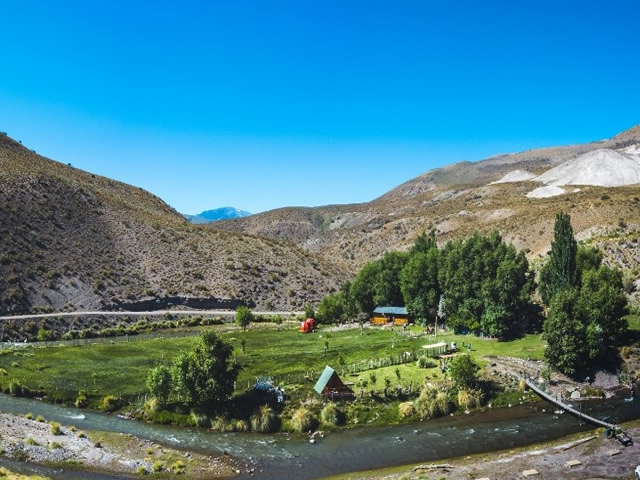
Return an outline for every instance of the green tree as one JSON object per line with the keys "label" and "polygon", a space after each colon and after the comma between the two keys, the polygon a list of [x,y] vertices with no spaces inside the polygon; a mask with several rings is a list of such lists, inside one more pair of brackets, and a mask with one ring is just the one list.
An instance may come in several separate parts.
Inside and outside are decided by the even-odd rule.
{"label": "green tree", "polygon": [[480,367],[474,362],[468,354],[455,356],[449,363],[449,374],[454,383],[461,388],[467,388],[473,386],[476,381],[476,374]]}
{"label": "green tree", "polygon": [[146,385],[149,391],[158,401],[160,405],[165,405],[168,399],[172,386],[172,378],[170,370],[165,366],[158,366],[150,370],[146,381]]}
{"label": "green tree", "polygon": [[417,253],[426,253],[433,249],[437,249],[437,243],[435,234],[435,230],[431,230],[431,231],[427,237],[426,231],[417,236],[415,240],[413,245],[410,250],[410,255],[413,255]]}
{"label": "green tree", "polygon": [[580,286],[562,290],[556,293],[552,299],[547,318],[544,325],[544,334],[548,344],[545,350],[545,356],[550,365],[564,373],[573,376],[582,376],[591,365],[613,365],[617,360],[617,349],[627,330],[627,324],[624,318],[627,312],[627,300],[622,290],[621,272],[602,265],[597,268],[584,270],[579,280]]}
{"label": "green tree", "polygon": [[404,304],[400,285],[400,274],[409,258],[409,254],[405,252],[387,252],[381,259],[367,263],[356,276],[350,287],[350,298],[359,308],[361,312],[371,313],[375,307],[381,305],[389,305],[398,306]]}
{"label": "green tree", "polygon": [[561,212],[557,214],[554,226],[554,239],[551,245],[551,251],[549,259],[541,271],[540,280],[540,293],[542,298],[546,305],[550,305],[552,298],[558,291],[575,285],[577,244],[575,240],[570,220],[570,216],[567,213]]}
{"label": "green tree", "polygon": [[240,326],[245,331],[247,327],[254,319],[254,315],[248,307],[244,306],[240,306],[236,308],[235,315],[235,320],[236,324]]}
{"label": "green tree", "polygon": [[344,316],[345,311],[342,293],[338,292],[337,293],[325,295],[318,306],[316,318],[319,322],[327,324],[340,322]]}
{"label": "green tree", "polygon": [[233,392],[236,379],[239,372],[239,366],[231,361],[233,350],[232,346],[218,337],[214,331],[206,331],[190,351],[182,353],[175,359],[172,370],[175,390],[184,397],[186,403],[212,411],[218,410],[226,402]]}
{"label": "green tree", "polygon": [[308,304],[305,305],[305,318],[314,318],[315,316],[315,311],[312,305],[308,303]]}
{"label": "green tree", "polygon": [[433,319],[436,314],[441,293],[438,280],[438,269],[439,255],[437,249],[432,248],[425,252],[420,251],[412,255],[400,273],[400,283],[404,304],[412,317],[424,325],[429,319]]}
{"label": "green tree", "polygon": [[374,290],[380,266],[379,261],[373,261],[364,265],[351,284],[350,292],[354,301],[361,312],[371,313],[375,309],[374,300]]}
{"label": "green tree", "polygon": [[438,269],[438,281],[444,297],[444,310],[448,325],[458,331],[465,329],[475,331],[482,331],[487,335],[494,337],[506,337],[519,333],[524,327],[524,316],[532,288],[532,281],[528,274],[529,268],[528,262],[523,252],[518,253],[512,245],[507,245],[496,231],[487,236],[476,234],[465,240],[458,240],[447,244],[440,254],[440,261]]}
{"label": "green tree", "polygon": [[586,342],[586,331],[584,323],[580,319],[576,307],[580,293],[574,288],[567,288],[557,292],[552,299],[547,318],[544,324],[544,337],[547,341],[547,346],[544,353],[546,359],[553,367],[566,374],[574,376],[578,373],[583,371],[588,361],[588,346]]}

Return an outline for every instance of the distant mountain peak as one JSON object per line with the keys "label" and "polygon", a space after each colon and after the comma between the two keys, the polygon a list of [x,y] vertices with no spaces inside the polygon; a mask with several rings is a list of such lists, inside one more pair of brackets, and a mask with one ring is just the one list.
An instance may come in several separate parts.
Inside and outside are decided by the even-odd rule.
{"label": "distant mountain peak", "polygon": [[188,220],[193,223],[201,224],[206,223],[233,218],[240,218],[250,216],[250,212],[242,210],[229,206],[227,206],[204,211],[196,215],[192,215],[184,214],[184,217]]}

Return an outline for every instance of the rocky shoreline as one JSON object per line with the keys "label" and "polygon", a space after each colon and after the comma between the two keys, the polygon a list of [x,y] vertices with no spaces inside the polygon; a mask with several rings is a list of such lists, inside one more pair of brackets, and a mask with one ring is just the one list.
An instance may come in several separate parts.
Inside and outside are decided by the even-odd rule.
{"label": "rocky shoreline", "polygon": [[55,422],[47,423],[40,417],[33,419],[2,413],[0,417],[0,447],[2,454],[11,459],[32,463],[113,473],[137,474],[167,472],[178,473],[184,478],[224,478],[234,476],[240,468],[232,458],[227,456],[215,457],[181,451],[126,434],[90,431],[80,432],[72,426],[58,426]]}

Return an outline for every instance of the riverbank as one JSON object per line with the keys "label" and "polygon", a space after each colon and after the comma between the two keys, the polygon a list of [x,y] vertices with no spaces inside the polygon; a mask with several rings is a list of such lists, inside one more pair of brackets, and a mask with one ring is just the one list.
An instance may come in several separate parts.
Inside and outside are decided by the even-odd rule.
{"label": "riverbank", "polygon": [[179,474],[186,479],[202,479],[225,478],[233,476],[241,467],[229,456],[214,457],[168,447],[155,442],[119,433],[88,430],[79,432],[75,427],[46,422],[42,417],[29,418],[4,413],[0,415],[0,448],[5,456],[11,459],[45,465],[52,465],[64,468],[120,474],[172,473]]}
{"label": "riverbank", "polygon": [[[370,470],[327,477],[322,480],[402,480],[430,478],[447,479],[478,479],[505,480],[523,478],[523,471],[534,470],[539,473],[533,478],[551,478],[559,480],[584,478],[599,479],[632,479],[636,465],[640,464],[640,443],[624,448],[614,440],[606,438],[600,429],[567,436],[550,442],[539,443],[525,447],[454,458],[447,458],[432,462],[407,465],[376,470]],[[640,423],[636,421],[625,425],[626,430],[632,437],[640,439]]]}

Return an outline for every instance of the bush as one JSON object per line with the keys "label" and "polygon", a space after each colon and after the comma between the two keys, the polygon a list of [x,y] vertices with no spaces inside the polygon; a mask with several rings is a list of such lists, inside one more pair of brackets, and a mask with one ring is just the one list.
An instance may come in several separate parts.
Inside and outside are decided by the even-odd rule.
{"label": "bush", "polygon": [[62,444],[59,443],[54,441],[50,446],[51,451],[52,450],[54,450],[58,449],[63,448]]}
{"label": "bush", "polygon": [[29,438],[26,440],[26,444],[29,445],[33,446],[37,446],[39,445],[33,438]]}
{"label": "bush", "polygon": [[152,465],[153,471],[155,473],[159,472],[163,472],[165,469],[166,468],[164,462],[163,462],[159,460],[155,460]]}
{"label": "bush", "polygon": [[113,412],[117,410],[122,407],[122,402],[120,398],[113,396],[109,395],[104,397],[100,405],[100,409],[106,412]]}
{"label": "bush", "polygon": [[409,417],[414,415],[415,413],[415,408],[413,402],[403,402],[405,403],[400,403],[399,408],[400,417],[403,418]]}
{"label": "bush", "polygon": [[186,465],[183,461],[179,460],[178,460],[172,464],[170,468],[171,468],[171,471],[175,474],[184,474],[186,469]]}
{"label": "bush", "polygon": [[51,434],[56,435],[62,435],[62,430],[61,432],[60,424],[56,422],[50,422],[50,430]]}
{"label": "bush", "polygon": [[447,395],[445,392],[439,391],[435,388],[425,386],[422,390],[419,397],[414,405],[417,412],[422,418],[432,418],[445,415],[451,412],[451,404]]}
{"label": "bush", "polygon": [[82,439],[87,438],[87,435],[83,432],[78,432],[77,436]]}
{"label": "bush", "polygon": [[436,367],[436,363],[432,360],[425,356],[421,356],[417,361],[417,367],[426,369]]}
{"label": "bush", "polygon": [[458,393],[457,399],[459,404],[461,408],[468,409],[482,406],[484,395],[482,391],[478,389],[461,389]]}
{"label": "bush", "polygon": [[245,432],[249,431],[249,425],[247,421],[240,419],[235,421],[234,426],[234,431],[239,432]]}
{"label": "bush", "polygon": [[146,475],[148,473],[145,467],[144,466],[140,466],[137,471],[138,474],[142,475]]}
{"label": "bush", "polygon": [[75,401],[75,404],[76,408],[86,408],[88,405],[88,399],[86,394],[84,391],[80,391]]}
{"label": "bush", "polygon": [[299,407],[293,414],[291,420],[291,425],[293,429],[299,432],[306,432],[313,429],[317,426],[318,422],[314,415],[313,415],[311,411],[304,407]]}
{"label": "bush", "polygon": [[34,418],[32,413],[28,412],[25,416],[26,419],[31,420]]}
{"label": "bush", "polygon": [[270,433],[276,431],[279,426],[279,420],[273,409],[267,405],[262,405],[251,418],[251,427],[254,432],[265,433]]}
{"label": "bush", "polygon": [[36,421],[39,422],[43,423],[45,422],[45,418],[43,416],[39,415],[36,417]]}
{"label": "bush", "polygon": [[322,409],[321,414],[321,418],[322,422],[328,425],[340,425],[344,424],[346,419],[343,411],[339,409],[337,405],[333,402],[328,404]]}
{"label": "bush", "polygon": [[207,428],[211,427],[211,421],[207,415],[203,413],[197,412],[192,410],[190,414],[190,418],[194,426],[201,428]]}

